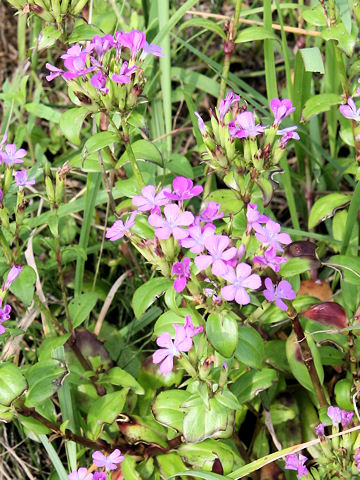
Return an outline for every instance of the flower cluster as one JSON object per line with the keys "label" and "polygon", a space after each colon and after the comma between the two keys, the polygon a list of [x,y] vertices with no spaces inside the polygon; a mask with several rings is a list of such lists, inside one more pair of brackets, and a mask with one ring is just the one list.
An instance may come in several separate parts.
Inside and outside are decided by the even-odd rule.
{"label": "flower cluster", "polygon": [[96,451],[92,454],[93,462],[96,467],[103,468],[104,470],[92,473],[85,467],[81,467],[77,470],[72,471],[68,476],[68,480],[107,480],[107,472],[117,469],[119,464],[123,461],[124,457],[121,453],[119,449],[115,449],[110,455],[104,455],[101,451]]}
{"label": "flower cluster", "polygon": [[354,414],[354,412],[350,411],[346,411],[341,409],[338,407],[329,406],[327,412],[328,417],[332,420],[332,421],[334,425],[338,425],[340,422],[343,428],[347,428],[351,422]]}
{"label": "flower cluster", "polygon": [[[21,272],[23,268],[20,266],[14,265],[10,270],[7,276],[6,280],[1,289],[0,303],[0,307],[2,307],[3,300],[12,283],[17,279]],[[0,335],[6,331],[2,323],[10,319],[11,305],[5,304],[3,308],[0,308]]]}
{"label": "flower cluster", "polygon": [[308,471],[305,465],[305,463],[308,459],[304,455],[300,454],[298,455],[294,454],[290,454],[286,456],[286,460],[285,469],[298,471],[297,472],[298,479],[299,479],[303,476],[308,474]]}
{"label": "flower cluster", "polygon": [[[27,155],[27,151],[22,148],[18,149],[16,145],[12,143],[6,143],[8,137],[6,133],[5,133],[0,143],[0,164],[3,163],[9,169],[13,169],[16,165],[21,164],[24,162],[23,158]],[[17,186],[22,189],[26,186],[33,185],[35,184],[35,179],[28,179],[28,175],[27,170],[23,169],[14,172],[14,176]]]}
{"label": "flower cluster", "polygon": [[130,108],[135,104],[136,100],[143,90],[143,73],[141,67],[142,62],[149,53],[155,56],[163,56],[160,47],[154,44],[147,44],[145,33],[135,29],[130,32],[117,31],[114,35],[94,36],[91,42],[86,46],[75,44],[69,47],[66,53],[61,56],[63,63],[63,68],[59,68],[49,63],[45,65],[50,72],[46,79],[50,81],[59,76],[63,78],[81,101],[89,106],[93,103],[94,109],[103,108],[109,109],[116,108],[122,111],[126,106]]}

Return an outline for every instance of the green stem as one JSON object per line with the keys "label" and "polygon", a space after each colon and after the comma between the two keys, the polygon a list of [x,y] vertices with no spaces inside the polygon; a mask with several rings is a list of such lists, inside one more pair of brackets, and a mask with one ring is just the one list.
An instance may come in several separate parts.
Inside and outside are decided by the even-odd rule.
{"label": "green stem", "polygon": [[58,235],[55,238],[55,253],[56,259],[58,266],[60,282],[61,289],[63,301],[64,303],[65,313],[68,325],[68,330],[74,338],[74,330],[72,325],[66,293],[65,283],[64,278],[62,266],[61,252],[60,239]]}
{"label": "green stem", "polygon": [[6,239],[1,230],[0,231],[0,241],[1,247],[3,250],[3,252],[9,264],[12,265],[13,261],[13,255],[11,250]]}
{"label": "green stem", "polygon": [[132,168],[134,174],[140,187],[142,187],[145,185],[141,172],[137,163],[136,158],[132,149],[130,139],[128,127],[125,119],[122,115],[121,123],[124,136],[124,141],[126,149]]}

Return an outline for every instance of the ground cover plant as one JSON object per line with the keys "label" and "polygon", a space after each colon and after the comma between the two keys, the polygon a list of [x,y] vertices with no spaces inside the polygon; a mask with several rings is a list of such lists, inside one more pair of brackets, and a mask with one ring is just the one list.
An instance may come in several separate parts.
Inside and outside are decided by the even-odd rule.
{"label": "ground cover plant", "polygon": [[0,184],[0,416],[1,422],[0,479],[149,480],[178,478],[227,479],[354,479],[360,476],[359,356],[360,282],[360,181],[359,31],[360,5],[352,0],[316,0],[307,2],[164,0],[32,0],[11,0],[0,5],[1,69]]}

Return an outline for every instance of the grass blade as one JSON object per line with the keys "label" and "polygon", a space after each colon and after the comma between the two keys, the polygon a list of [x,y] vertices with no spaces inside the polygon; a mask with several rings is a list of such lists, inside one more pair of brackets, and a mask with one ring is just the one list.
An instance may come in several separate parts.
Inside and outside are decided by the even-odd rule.
{"label": "grass blade", "polygon": [[[265,71],[265,75],[267,94],[269,102],[273,98],[278,97],[277,85],[275,65],[274,50],[274,40],[266,39],[264,42],[264,51]],[[268,30],[272,30],[272,9],[271,0],[264,0],[264,25]]]}
{"label": "grass blade", "polygon": [[46,435],[42,434],[38,435],[43,445],[46,450],[53,465],[58,475],[60,480],[68,480],[68,475],[56,451],[52,445],[49,441]]}

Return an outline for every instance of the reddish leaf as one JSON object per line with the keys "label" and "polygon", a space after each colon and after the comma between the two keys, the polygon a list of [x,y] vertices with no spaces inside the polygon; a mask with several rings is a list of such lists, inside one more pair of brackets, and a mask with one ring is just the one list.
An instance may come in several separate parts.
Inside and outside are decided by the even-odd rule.
{"label": "reddish leaf", "polygon": [[348,324],[346,314],[344,308],[340,305],[334,302],[324,302],[312,306],[306,310],[303,314],[304,316],[320,323],[327,326],[331,326],[339,328],[346,328]]}

